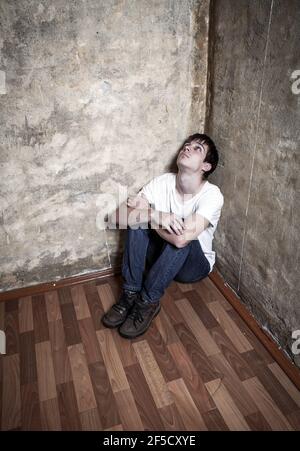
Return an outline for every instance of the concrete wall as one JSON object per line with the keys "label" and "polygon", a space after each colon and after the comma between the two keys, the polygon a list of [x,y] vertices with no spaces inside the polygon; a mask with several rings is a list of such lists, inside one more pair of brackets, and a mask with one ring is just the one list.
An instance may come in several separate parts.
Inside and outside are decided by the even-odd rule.
{"label": "concrete wall", "polygon": [[180,144],[187,134],[203,129],[205,116],[209,0],[95,0],[53,1],[23,0],[15,2],[0,0],[1,27],[0,32],[0,243],[0,291],[26,286],[111,267],[118,262],[122,251],[122,232],[101,230],[101,220],[105,209],[111,213],[113,205],[108,205],[107,194],[118,194],[119,187],[123,187],[120,198],[115,197],[117,204],[133,193],[153,177],[167,170]]}
{"label": "concrete wall", "polygon": [[212,33],[210,42],[209,109],[207,127],[221,151],[221,162],[219,170],[213,175],[213,179],[221,188],[224,194],[225,202],[215,242],[217,253],[217,267],[231,287],[235,290],[263,327],[269,330],[287,353],[299,364],[299,357],[293,355],[291,351],[293,330],[300,330],[299,273],[299,234],[298,227],[300,222],[299,175],[300,137],[300,92],[292,93],[293,72],[300,69],[300,4],[298,0],[252,0],[214,0],[211,17]]}

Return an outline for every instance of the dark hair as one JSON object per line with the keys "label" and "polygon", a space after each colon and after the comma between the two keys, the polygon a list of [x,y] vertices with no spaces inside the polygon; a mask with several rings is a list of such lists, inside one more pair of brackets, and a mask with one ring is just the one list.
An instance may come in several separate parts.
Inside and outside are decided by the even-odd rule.
{"label": "dark hair", "polygon": [[192,141],[201,141],[202,143],[207,145],[208,147],[207,153],[204,162],[207,162],[211,164],[211,169],[208,171],[204,171],[203,174],[203,179],[207,179],[210,174],[213,173],[217,166],[218,165],[219,157],[218,151],[213,141],[208,135],[196,133],[197,134],[190,135],[184,142],[182,147],[187,143],[191,142]]}

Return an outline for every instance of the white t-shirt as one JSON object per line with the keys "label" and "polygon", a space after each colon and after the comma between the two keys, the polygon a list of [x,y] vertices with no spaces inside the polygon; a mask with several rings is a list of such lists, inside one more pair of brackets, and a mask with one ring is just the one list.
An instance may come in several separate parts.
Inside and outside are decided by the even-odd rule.
{"label": "white t-shirt", "polygon": [[185,218],[193,213],[197,213],[208,219],[210,223],[208,227],[197,237],[204,253],[210,264],[210,272],[212,271],[215,260],[215,253],[212,249],[213,236],[215,231],[221,214],[221,210],[224,202],[224,198],[218,186],[213,184],[206,180],[199,193],[190,199],[181,203],[176,194],[176,173],[166,173],[154,178],[139,191],[138,195],[144,194],[148,201],[155,210],[166,212],[171,212],[183,218]]}

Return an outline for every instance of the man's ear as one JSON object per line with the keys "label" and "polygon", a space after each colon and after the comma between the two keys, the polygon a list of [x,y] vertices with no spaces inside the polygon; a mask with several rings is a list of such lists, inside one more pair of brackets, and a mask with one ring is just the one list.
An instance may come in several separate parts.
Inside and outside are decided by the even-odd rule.
{"label": "man's ear", "polygon": [[211,163],[205,162],[204,162],[202,166],[202,169],[205,171],[203,172],[208,172],[212,167]]}

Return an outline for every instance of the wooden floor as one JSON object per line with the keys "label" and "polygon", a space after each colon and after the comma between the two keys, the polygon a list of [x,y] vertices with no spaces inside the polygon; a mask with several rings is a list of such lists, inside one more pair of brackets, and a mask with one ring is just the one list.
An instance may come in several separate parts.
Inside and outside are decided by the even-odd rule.
{"label": "wooden floor", "polygon": [[192,285],[184,285],[173,282],[163,297],[161,311],[146,334],[132,341],[122,339],[117,331],[104,328],[100,321],[101,316],[118,297],[121,289],[121,276],[90,282],[0,304],[0,309],[4,310],[4,319],[7,341],[7,354],[0,357],[0,417],[2,430],[146,430],[150,431],[159,430],[300,430],[300,393],[228,303],[209,278]]}

